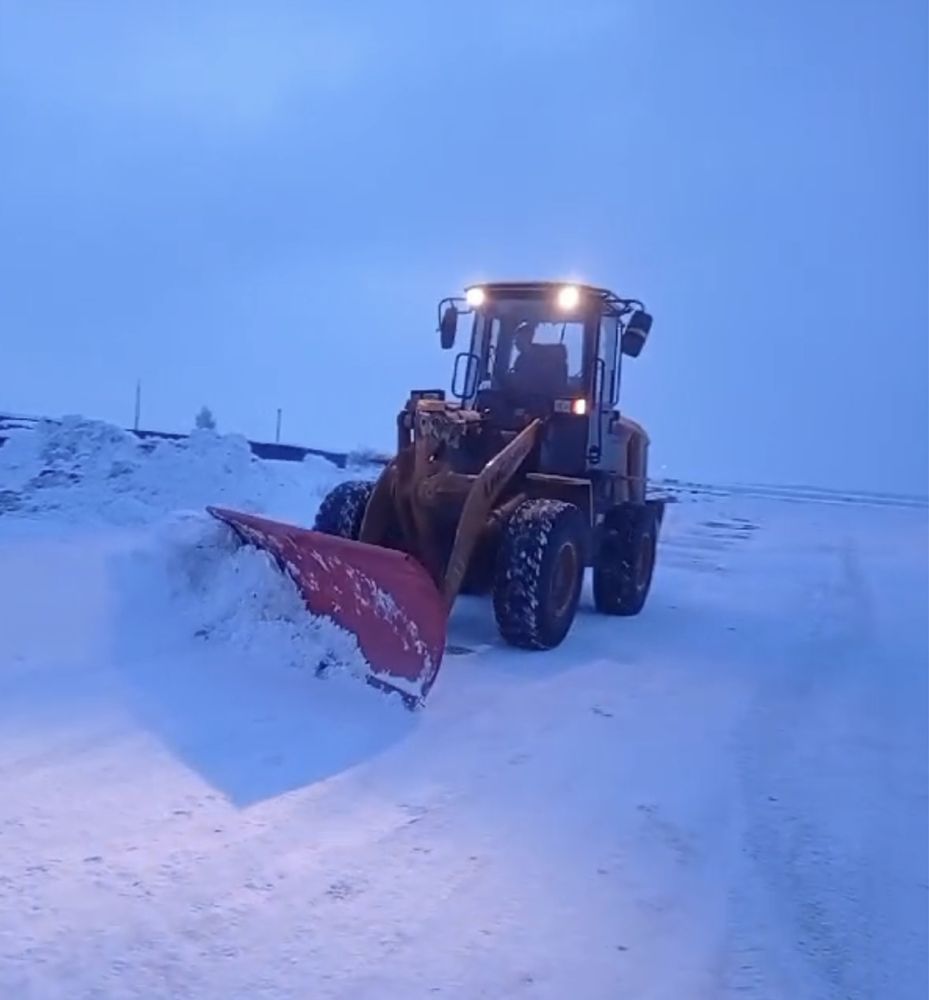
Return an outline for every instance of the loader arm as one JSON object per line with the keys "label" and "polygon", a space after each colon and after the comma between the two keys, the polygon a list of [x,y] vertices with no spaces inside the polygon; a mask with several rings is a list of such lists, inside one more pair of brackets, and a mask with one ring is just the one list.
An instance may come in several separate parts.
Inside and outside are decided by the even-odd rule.
{"label": "loader arm", "polygon": [[[377,479],[367,503],[359,529],[358,540],[365,543],[382,545],[387,537],[391,524],[397,517],[395,494],[396,485],[401,472],[401,460],[409,457],[402,453],[391,460]],[[407,525],[400,525],[405,529]]]}

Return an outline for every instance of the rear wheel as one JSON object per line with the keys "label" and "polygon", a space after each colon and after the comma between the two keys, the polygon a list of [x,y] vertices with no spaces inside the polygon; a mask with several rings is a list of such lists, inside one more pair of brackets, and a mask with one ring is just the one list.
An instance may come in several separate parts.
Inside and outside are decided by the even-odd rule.
{"label": "rear wheel", "polygon": [[314,530],[327,534],[352,539],[358,538],[364,513],[374,485],[371,481],[350,480],[340,483],[326,495],[320,505],[315,519]]}
{"label": "rear wheel", "polygon": [[620,616],[636,616],[643,608],[650,590],[655,564],[659,515],[654,507],[646,505],[631,505],[615,508],[608,513],[599,550],[596,557],[593,573],[593,594],[596,609],[601,613]]}
{"label": "rear wheel", "polygon": [[534,499],[526,501],[516,508],[504,527],[497,555],[493,588],[493,605],[498,628],[504,639],[512,645],[530,649],[547,649],[561,644],[575,617],[583,581],[586,522],[582,513],[575,505],[555,500]]}

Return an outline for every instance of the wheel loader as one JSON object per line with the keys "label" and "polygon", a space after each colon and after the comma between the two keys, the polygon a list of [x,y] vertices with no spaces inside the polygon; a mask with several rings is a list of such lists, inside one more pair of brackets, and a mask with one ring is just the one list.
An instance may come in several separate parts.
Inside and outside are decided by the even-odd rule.
{"label": "wheel loader", "polygon": [[651,585],[665,501],[647,496],[648,435],[617,408],[623,359],[639,356],[653,323],[641,302],[590,285],[552,282],[492,282],[466,288],[464,296],[441,299],[436,316],[442,349],[456,350],[450,389],[414,389],[397,416],[397,452],[374,479],[341,482],[321,501],[312,529],[218,507],[207,508],[248,543],[267,551],[294,581],[311,613],[330,619],[356,639],[369,683],[400,694],[409,707],[421,706],[435,680],[445,651],[447,618],[459,594],[488,595],[501,638],[513,647],[546,650],[562,643],[575,617],[586,569],[591,569],[595,610],[606,615],[631,616],[642,611]]}

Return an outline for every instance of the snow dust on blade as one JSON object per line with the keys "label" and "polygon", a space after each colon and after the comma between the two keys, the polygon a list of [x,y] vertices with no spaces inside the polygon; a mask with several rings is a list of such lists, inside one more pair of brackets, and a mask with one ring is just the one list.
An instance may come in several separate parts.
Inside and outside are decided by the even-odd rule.
{"label": "snow dust on blade", "polygon": [[400,693],[409,706],[421,704],[435,679],[444,653],[446,634],[446,613],[442,598],[425,569],[406,554],[211,505],[207,512],[230,526],[244,542],[271,553],[282,570],[293,579],[311,613],[328,618],[353,635],[370,670],[367,680],[376,686]]}

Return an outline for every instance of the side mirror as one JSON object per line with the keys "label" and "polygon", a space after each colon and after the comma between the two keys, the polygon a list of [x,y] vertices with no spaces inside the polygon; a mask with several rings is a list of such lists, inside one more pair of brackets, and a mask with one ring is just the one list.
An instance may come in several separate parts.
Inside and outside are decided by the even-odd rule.
{"label": "side mirror", "polygon": [[636,310],[630,318],[622,334],[621,341],[621,353],[631,357],[638,357],[648,337],[652,324],[652,315],[642,310]]}
{"label": "side mirror", "polygon": [[454,346],[456,336],[459,313],[455,305],[451,303],[442,314],[440,322],[440,340],[442,349],[448,350]]}

